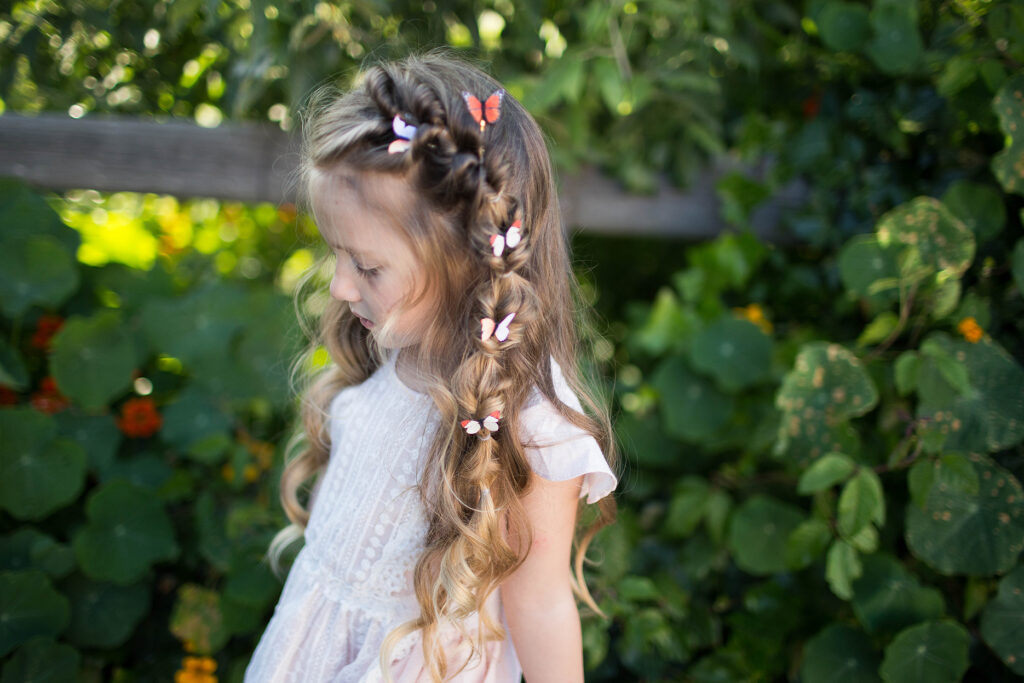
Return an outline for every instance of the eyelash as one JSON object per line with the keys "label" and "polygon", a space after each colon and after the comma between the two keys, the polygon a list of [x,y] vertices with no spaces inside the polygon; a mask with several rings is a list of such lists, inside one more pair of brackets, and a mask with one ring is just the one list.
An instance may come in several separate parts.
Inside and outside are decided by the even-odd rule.
{"label": "eyelash", "polygon": [[378,274],[379,268],[376,267],[367,269],[362,267],[357,263],[353,261],[355,267],[358,274],[362,277],[366,279],[371,279]]}

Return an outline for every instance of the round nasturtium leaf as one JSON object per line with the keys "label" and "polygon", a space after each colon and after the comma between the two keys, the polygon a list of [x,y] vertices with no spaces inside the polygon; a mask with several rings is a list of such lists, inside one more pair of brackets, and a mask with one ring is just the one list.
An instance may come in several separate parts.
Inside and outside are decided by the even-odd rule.
{"label": "round nasturtium leaf", "polygon": [[22,570],[32,568],[42,570],[52,578],[62,578],[74,569],[75,563],[72,551],[67,545],[59,543],[49,536],[31,527],[21,527],[11,534],[0,539],[0,570]]}
{"label": "round nasturtium leaf", "polygon": [[231,420],[207,393],[195,387],[190,387],[180,393],[178,397],[162,411],[163,423],[161,429],[161,436],[164,441],[182,450],[186,450],[197,442],[217,434],[229,434]]}
{"label": "round nasturtium leaf", "polygon": [[[923,508],[911,501],[906,508],[906,540],[912,553],[941,574],[950,575],[988,576],[1006,571],[1013,566],[1024,547],[1024,490],[1013,475],[984,455],[970,453],[969,458],[976,472],[980,486],[975,494],[962,487],[951,486],[941,473],[934,476]],[[935,466],[941,469],[943,465],[941,461]]]}
{"label": "round nasturtium leaf", "polygon": [[203,357],[211,357],[224,361],[225,350],[234,335],[243,325],[250,315],[246,308],[247,300],[245,291],[241,286],[219,282],[193,290],[184,297],[150,300],[142,311],[141,320],[143,332],[153,350],[182,360],[187,366]]}
{"label": "round nasturtium leaf", "polygon": [[993,101],[992,106],[1000,122],[1000,126],[1007,142],[1006,147],[992,158],[991,167],[993,172],[1007,193],[1024,194],[1024,75],[1018,74],[1008,80],[1002,85]]}
{"label": "round nasturtium leaf", "polygon": [[53,353],[51,359],[51,369],[61,391],[87,410],[100,410],[131,386],[133,370],[137,367],[137,351],[132,335],[123,324],[119,312],[110,310],[97,313],[88,318],[75,316],[70,318],[53,338]]}
{"label": "round nasturtium leaf", "polygon": [[26,237],[34,235],[47,235],[55,238],[69,254],[75,254],[81,242],[81,238],[78,232],[64,224],[57,213],[40,194],[22,182],[9,178],[0,178],[0,222],[4,239],[12,237]]}
{"label": "round nasturtium leaf", "polygon": [[74,414],[68,411],[63,411],[55,416],[58,434],[72,440],[80,445],[86,454],[89,470],[101,476],[113,463],[119,446],[122,440],[122,435],[116,424],[114,417],[108,414],[90,416]]}
{"label": "round nasturtium leaf", "polygon": [[877,672],[881,659],[879,653],[874,649],[870,640],[863,632],[845,624],[832,623],[807,642],[803,661],[800,672],[800,677],[803,683],[879,683],[880,679]]}
{"label": "round nasturtium leaf", "polygon": [[0,241],[0,310],[9,318],[20,317],[34,304],[56,309],[78,288],[79,276],[74,256],[56,238],[49,235],[33,235],[25,237],[6,237]]}
{"label": "round nasturtium leaf", "polygon": [[961,276],[973,261],[976,245],[975,236],[967,226],[939,201],[933,198],[922,196],[900,205],[882,216],[876,226],[877,239],[881,245],[901,245],[904,249],[904,273],[909,268],[921,267],[936,275],[940,281]]}
{"label": "round nasturtium leaf", "polygon": [[92,581],[77,573],[67,581],[63,588],[71,603],[71,621],[65,636],[72,642],[81,647],[114,648],[127,641],[140,621],[149,612],[149,587],[144,583],[123,586]]}
{"label": "round nasturtium leaf", "polygon": [[771,365],[772,341],[752,322],[727,315],[717,319],[696,335],[692,343],[691,354],[695,368],[713,377],[721,388],[729,392],[735,392],[758,383],[768,377]]}
{"label": "round nasturtium leaf", "polygon": [[936,589],[922,586],[914,575],[909,572],[893,557],[879,553],[864,557],[862,564],[863,570],[862,576],[854,581],[852,605],[857,618],[868,632],[873,634],[892,633],[922,621],[937,619],[944,615],[945,609],[942,593]]}
{"label": "round nasturtium leaf", "polygon": [[983,639],[999,656],[1006,666],[1019,675],[1024,675],[1024,639],[1020,638],[1024,630],[1024,567],[1017,567],[1000,581],[997,595],[985,608],[981,616],[981,634]]}
{"label": "round nasturtium leaf", "polygon": [[170,619],[170,631],[180,640],[190,642],[197,654],[208,655],[220,650],[226,643],[230,636],[230,632],[224,622],[220,595],[215,591],[193,584],[185,584],[180,587]]}
{"label": "round nasturtium leaf", "polygon": [[924,47],[912,9],[900,3],[875,3],[870,13],[870,21],[874,35],[866,47],[866,52],[880,70],[888,74],[907,74],[913,72],[920,62],[924,53]]}
{"label": "round nasturtium leaf", "polygon": [[968,666],[968,654],[969,636],[966,629],[958,623],[948,620],[926,622],[906,629],[899,633],[886,649],[880,672],[886,683],[920,683],[925,680],[931,683],[955,682],[960,680]]}
{"label": "round nasturtium leaf", "polygon": [[1006,222],[1006,213],[1002,195],[996,188],[990,185],[976,183],[966,180],[960,180],[951,184],[942,197],[942,203],[974,233],[979,242],[985,242],[997,235],[1003,228]]}
{"label": "round nasturtium leaf", "polygon": [[900,271],[898,261],[899,248],[892,244],[881,245],[875,235],[857,235],[849,240],[840,250],[838,261],[841,279],[847,290],[872,303],[876,309],[881,309],[897,301]]}
{"label": "round nasturtium leaf", "polygon": [[785,570],[788,538],[804,519],[804,514],[798,508],[764,495],[755,495],[742,504],[735,512],[730,520],[728,534],[728,546],[737,565],[746,572],[757,575],[765,575]]}
{"label": "round nasturtium leaf", "polygon": [[3,668],[2,683],[26,682],[37,683],[62,683],[79,679],[80,654],[70,645],[59,643],[51,638],[41,636],[32,639],[17,649]]}
{"label": "round nasturtium leaf", "polygon": [[802,347],[795,361],[793,369],[786,375],[776,397],[776,405],[782,413],[776,447],[777,452],[786,454],[793,460],[800,462],[814,459],[832,450],[852,454],[856,449],[856,438],[846,420],[870,411],[878,401],[878,395],[874,383],[857,357],[841,345],[823,342],[811,342]]}
{"label": "round nasturtium leaf", "polygon": [[62,632],[69,622],[70,608],[67,598],[56,591],[44,573],[35,568],[22,571],[10,571],[0,572],[0,657],[5,656],[19,645],[39,636],[55,637]]}
{"label": "round nasturtium leaf", "polygon": [[86,506],[87,524],[74,535],[73,544],[76,556],[85,574],[94,579],[126,585],[139,581],[154,562],[174,559],[179,552],[170,520],[158,497],[150,490],[139,487],[123,479],[118,479],[102,485],[89,496]]}
{"label": "round nasturtium leaf", "polygon": [[39,520],[75,500],[85,485],[86,455],[78,445],[67,439],[55,438],[56,428],[53,418],[36,410],[24,408],[11,408],[0,412],[0,486],[0,506],[18,519]]}
{"label": "round nasturtium leaf", "polygon": [[825,44],[831,49],[837,51],[855,51],[861,48],[870,35],[869,16],[867,8],[863,5],[839,0],[834,0],[826,3],[818,15],[817,24],[820,36]]}
{"label": "round nasturtium leaf", "polygon": [[1024,440],[1024,393],[1019,388],[1024,385],[1024,370],[1008,352],[990,338],[973,343],[954,338],[944,333],[934,333],[925,340],[945,352],[947,362],[963,368],[966,375],[967,391],[957,391],[942,375],[942,369],[934,359],[924,356],[919,373],[919,417],[928,418],[926,430],[937,430],[945,436],[943,448],[952,451],[998,451],[1010,448]]}
{"label": "round nasturtium leaf", "polygon": [[733,398],[722,393],[708,380],[697,375],[689,369],[684,357],[672,356],[662,363],[652,376],[652,384],[660,393],[660,412],[665,432],[671,436],[685,440],[697,442],[711,437],[727,423],[733,411]]}

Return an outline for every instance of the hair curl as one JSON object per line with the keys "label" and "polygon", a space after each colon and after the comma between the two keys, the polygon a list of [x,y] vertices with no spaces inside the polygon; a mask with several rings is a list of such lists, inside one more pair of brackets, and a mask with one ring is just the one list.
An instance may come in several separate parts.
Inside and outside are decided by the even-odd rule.
{"label": "hair curl", "polygon": [[[606,407],[580,377],[576,359],[582,354],[576,331],[591,324],[572,272],[545,140],[533,119],[512,96],[504,96],[499,121],[482,129],[471,116],[461,93],[466,90],[482,99],[501,86],[474,66],[438,52],[369,67],[349,93],[321,87],[311,98],[306,120],[300,179],[306,205],[314,212],[316,184],[331,173],[386,174],[405,179],[415,200],[399,223],[412,248],[425,264],[441,305],[419,344],[411,350],[414,366],[429,380],[428,391],[441,417],[418,488],[430,524],[424,549],[416,564],[413,583],[422,614],[390,632],[379,656],[388,681],[390,652],[403,636],[422,628],[423,650],[432,679],[441,682],[450,673],[436,632],[442,621],[453,623],[468,637],[461,620],[478,611],[482,625],[468,663],[487,640],[503,640],[505,632],[483,609],[485,601],[524,560],[533,536],[519,498],[526,494],[531,469],[519,439],[519,411],[535,386],[565,418],[595,437],[614,470],[618,461]],[[281,504],[292,524],[278,533],[270,547],[271,565],[279,575],[282,552],[302,535],[310,516],[298,494],[311,479],[320,480],[328,461],[327,406],[341,388],[363,382],[381,363],[382,356],[346,304],[328,298],[315,331],[305,324],[311,347],[293,367],[293,383],[300,384],[302,428],[290,442],[280,487]],[[578,513],[571,586],[579,599],[603,616],[587,589],[582,571],[586,550],[594,535],[617,516],[613,496],[598,501],[598,516],[585,527]],[[587,413],[572,410],[556,397],[549,359],[561,365],[567,384],[580,398]],[[392,120],[396,115],[417,128],[407,152],[391,155],[386,149],[393,139]],[[515,311],[506,341],[480,340],[480,318],[497,319]],[[521,244],[495,257],[489,241],[517,220],[522,224]],[[500,430],[469,435],[458,425],[462,419],[481,417],[497,410],[501,413]],[[322,343],[334,363],[312,372],[309,358]],[[315,284],[314,267],[296,291],[297,308],[306,288]]]}

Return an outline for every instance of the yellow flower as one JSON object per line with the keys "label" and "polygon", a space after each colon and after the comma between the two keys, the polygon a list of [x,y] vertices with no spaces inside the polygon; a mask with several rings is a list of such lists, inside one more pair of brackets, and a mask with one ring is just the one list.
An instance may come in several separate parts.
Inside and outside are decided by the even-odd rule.
{"label": "yellow flower", "polygon": [[752,303],[747,306],[733,309],[734,314],[751,322],[759,327],[766,334],[771,334],[773,328],[772,324],[765,316],[763,309],[759,304]]}
{"label": "yellow flower", "polygon": [[969,343],[976,343],[982,339],[984,331],[974,317],[969,316],[961,320],[957,326],[958,331]]}
{"label": "yellow flower", "polygon": [[243,472],[243,476],[246,482],[250,483],[255,481],[259,478],[260,470],[258,466],[250,463],[245,466]]}
{"label": "yellow flower", "polygon": [[229,463],[225,463],[221,469],[221,474],[223,479],[229,483],[234,481],[235,477],[235,472],[233,466]]}

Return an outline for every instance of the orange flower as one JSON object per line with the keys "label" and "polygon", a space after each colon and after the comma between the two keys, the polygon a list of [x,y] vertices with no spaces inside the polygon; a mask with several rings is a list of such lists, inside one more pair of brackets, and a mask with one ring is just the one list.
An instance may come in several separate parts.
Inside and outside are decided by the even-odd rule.
{"label": "orange flower", "polygon": [[288,223],[294,221],[297,215],[297,210],[294,203],[287,202],[281,205],[278,209],[278,217],[281,222]]}
{"label": "orange flower", "polygon": [[974,317],[969,316],[961,320],[957,326],[958,331],[969,343],[976,343],[981,340],[984,335],[984,331]]}
{"label": "orange flower", "polygon": [[60,316],[49,314],[44,314],[38,319],[36,330],[31,340],[32,346],[39,349],[44,350],[49,348],[53,336],[60,328],[64,324],[64,319]]}
{"label": "orange flower", "polygon": [[217,668],[217,662],[211,657],[202,657],[186,656],[183,660],[183,668],[175,673],[175,683],[217,683],[217,677],[212,674]]}
{"label": "orange flower", "polygon": [[763,309],[759,304],[752,303],[745,307],[734,308],[733,311],[736,315],[749,321],[756,325],[766,334],[771,334],[773,327],[770,321],[765,317]]}
{"label": "orange flower", "polygon": [[226,462],[221,469],[221,475],[224,480],[230,483],[234,481],[235,477],[235,471],[232,465]]}
{"label": "orange flower", "polygon": [[118,426],[124,434],[130,437],[149,437],[158,431],[162,424],[162,419],[155,406],[153,400],[147,397],[130,398],[122,405],[121,414],[117,421]]}
{"label": "orange flower", "polygon": [[46,376],[40,383],[39,390],[31,396],[30,403],[35,409],[48,414],[54,414],[62,411],[70,404],[69,400],[61,394],[52,376]]}

